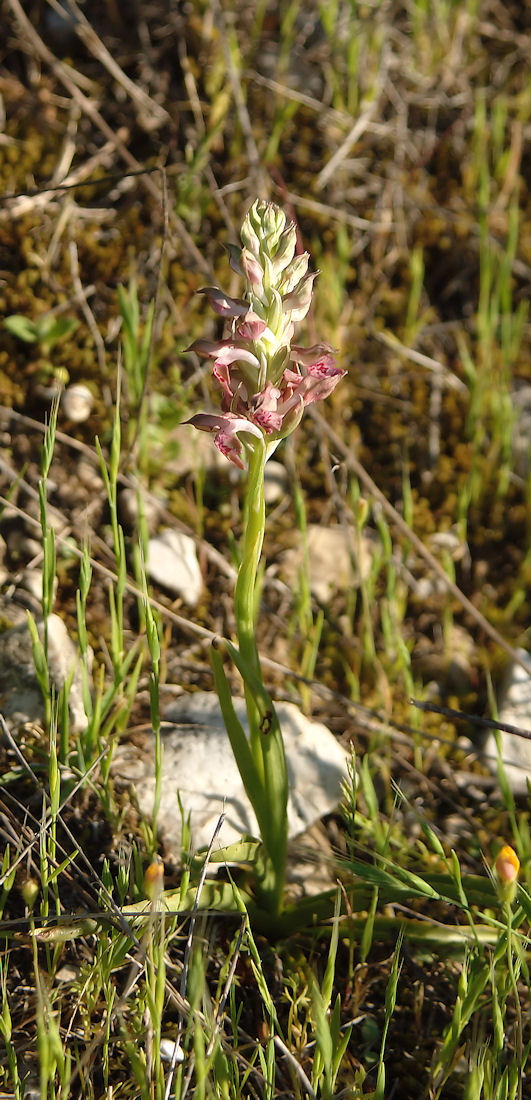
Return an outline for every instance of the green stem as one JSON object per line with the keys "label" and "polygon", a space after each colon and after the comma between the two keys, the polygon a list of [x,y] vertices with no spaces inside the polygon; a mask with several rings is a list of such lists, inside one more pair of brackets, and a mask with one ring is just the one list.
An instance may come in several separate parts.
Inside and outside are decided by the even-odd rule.
{"label": "green stem", "polygon": [[[256,585],[258,569],[263,545],[265,526],[264,482],[266,454],[265,443],[254,444],[248,450],[249,459],[241,562],[235,587],[234,606],[239,650],[242,657],[261,681],[262,677],[255,632],[256,612]],[[250,688],[245,684],[245,692],[252,753],[263,782],[262,754],[259,750],[259,716]]]}
{"label": "green stem", "polygon": [[[262,848],[256,863],[256,886],[261,905],[270,913],[279,914],[283,904],[287,835],[287,801],[288,793],[287,770],[282,736],[272,703],[269,699],[271,714],[267,729],[263,728],[263,710],[259,705],[264,696],[262,675],[255,631],[257,608],[257,578],[265,531],[264,481],[266,454],[265,441],[248,445],[248,469],[241,562],[235,589],[234,605],[240,662],[236,662],[241,671],[247,667],[247,675],[243,673],[251,755],[254,763],[254,771],[261,793],[255,808],[260,825]],[[263,811],[264,799],[267,809],[265,818]]]}
{"label": "green stem", "polygon": [[[517,1019],[516,1036],[516,1052],[519,1066],[523,1066],[523,1050],[522,1033],[523,1029],[522,1012],[518,987],[518,982],[514,967],[512,933],[513,929],[513,910],[510,902],[508,901],[505,906],[505,913],[507,921],[507,962],[510,981],[515,1001]],[[519,1071],[518,1084],[518,1100],[521,1100],[522,1094],[522,1075]]]}

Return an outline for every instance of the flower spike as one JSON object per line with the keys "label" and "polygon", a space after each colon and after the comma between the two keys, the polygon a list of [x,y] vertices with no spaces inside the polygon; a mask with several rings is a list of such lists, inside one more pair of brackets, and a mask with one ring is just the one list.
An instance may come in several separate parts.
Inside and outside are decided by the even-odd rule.
{"label": "flower spike", "polygon": [[346,372],[338,368],[331,348],[325,344],[316,344],[306,349],[292,344],[295,324],[305,317],[310,307],[316,274],[308,272],[309,253],[296,254],[297,242],[296,227],[274,203],[257,200],[248,212],[241,229],[242,247],[229,246],[230,266],[245,280],[243,298],[232,298],[216,287],[203,288],[214,311],[231,322],[230,335],[220,341],[196,340],[188,350],[213,360],[213,377],[222,390],[221,414],[198,414],[187,421],[196,427],[214,433],[216,446],[238,467],[243,468],[242,449],[254,446],[253,437],[263,439],[269,457],[280,439],[291,433],[299,422],[306,406],[329,395]]}

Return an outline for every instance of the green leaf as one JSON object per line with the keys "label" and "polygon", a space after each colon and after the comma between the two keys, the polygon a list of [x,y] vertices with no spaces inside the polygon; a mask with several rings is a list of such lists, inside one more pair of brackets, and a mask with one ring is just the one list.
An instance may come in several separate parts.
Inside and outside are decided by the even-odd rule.
{"label": "green leaf", "polygon": [[45,336],[39,332],[38,338],[51,349],[54,345],[73,333],[79,327],[79,321],[74,318],[55,318],[47,328]]}
{"label": "green leaf", "polygon": [[38,681],[45,699],[48,699],[50,695],[50,684],[48,666],[45,651],[34,619],[29,610],[27,610],[27,618],[31,639],[33,660]]}
{"label": "green leaf", "polygon": [[267,824],[268,807],[266,803],[263,790],[247,737],[234,709],[229,686],[224,670],[222,659],[217,648],[212,645],[210,655],[215,684],[226,729],[245,790],[253,807],[261,830],[263,821]]}
{"label": "green leaf", "polygon": [[268,813],[277,836],[275,844],[281,841],[286,828],[286,821],[288,790],[287,769],[283,738],[273,701],[259,677],[241,654],[239,650],[224,638],[217,641],[213,647],[220,645],[226,649],[241,675],[247,688],[252,695],[259,717],[259,732],[260,760],[254,760],[257,771],[262,772]]}
{"label": "green leaf", "polygon": [[5,329],[17,338],[29,343],[35,343],[38,339],[38,332],[36,324],[25,316],[20,314],[16,314],[5,318],[3,324]]}
{"label": "green leaf", "polygon": [[325,1012],[327,1012],[330,1006],[334,983],[339,933],[339,922],[341,906],[341,894],[339,888],[336,895],[334,914],[327,963],[322,984],[321,993]]}
{"label": "green leaf", "polygon": [[[252,866],[255,863],[260,845],[260,841],[252,837],[242,837],[242,839],[222,848],[213,850],[209,858],[209,863],[220,863],[230,865],[239,865],[248,864]],[[206,849],[202,849],[194,854],[193,866],[197,868],[203,865]]]}

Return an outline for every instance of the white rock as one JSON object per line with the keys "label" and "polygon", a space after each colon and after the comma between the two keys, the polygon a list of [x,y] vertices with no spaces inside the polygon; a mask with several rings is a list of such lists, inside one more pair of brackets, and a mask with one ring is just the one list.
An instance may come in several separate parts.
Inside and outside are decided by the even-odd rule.
{"label": "white rock", "polygon": [[70,964],[64,964],[55,974],[55,980],[59,982],[71,982],[76,981],[79,977],[80,971],[80,967],[77,967]]}
{"label": "white rock", "polygon": [[[12,729],[29,721],[43,720],[43,701],[34,666],[31,638],[26,621],[0,634],[0,694],[2,698],[2,712]],[[48,617],[48,662],[50,678],[58,692],[63,687],[73,668],[75,669],[69,696],[70,725],[72,732],[81,733],[87,725],[82,696],[82,682],[76,647],[69,636],[66,626],[58,615],[53,614]],[[42,621],[38,626],[41,641],[45,637]]]}
{"label": "white rock", "polygon": [[165,1038],[160,1039],[160,1055],[163,1062],[170,1063],[174,1060],[174,1064],[184,1062],[184,1054],[181,1048],[177,1046],[176,1042]]}
{"label": "white rock", "polygon": [[[51,676],[60,689],[75,669],[69,696],[70,721],[72,732],[80,732],[86,728],[87,724],[82,695],[82,681],[77,649],[69,635],[65,624],[59,615],[51,614],[48,618],[48,659]],[[44,628],[41,624],[39,632],[44,638]],[[92,663],[92,652],[89,648],[89,659]]]}
{"label": "white rock", "polygon": [[[23,569],[20,582],[22,587],[33,596],[35,600],[40,601],[42,597],[42,573],[41,569],[33,567]],[[54,596],[55,596],[57,585],[57,578],[54,576]]]}
{"label": "white rock", "polygon": [[[518,727],[531,733],[531,656],[523,649],[515,650],[529,668],[529,674],[518,664],[512,662],[508,667],[499,693],[498,708],[498,717],[500,722]],[[500,729],[500,740],[501,754],[507,777],[514,794],[527,794],[526,778],[531,776],[531,740]],[[489,731],[484,748],[486,761],[493,772],[497,771],[498,755],[494,733]]]}
{"label": "white rock", "polygon": [[90,415],[94,402],[93,396],[87,386],[75,383],[69,386],[63,391],[61,402],[63,411],[65,416],[74,423],[80,423],[86,421]]}
{"label": "white rock", "polygon": [[[163,755],[161,802],[158,819],[159,827],[175,857],[180,853],[181,823],[177,797],[179,791],[186,816],[191,815],[192,842],[196,848],[208,845],[221,812],[225,810],[226,816],[219,838],[220,847],[235,842],[243,834],[257,835],[257,822],[245,793],[222,718],[217,697],[214,693],[199,692],[181,698],[168,706],[162,730]],[[290,838],[297,836],[322,817],[336,808],[341,798],[341,780],[346,774],[347,753],[323,723],[306,718],[294,704],[280,701],[276,707],[284,738],[289,778],[288,828]],[[121,777],[133,781],[141,811],[148,819],[153,811],[155,787],[154,761],[136,758],[130,745],[118,750],[113,765]],[[244,699],[234,699],[236,714],[246,730],[247,724]]]}
{"label": "white rock", "polygon": [[[307,529],[307,542],[309,561],[311,592],[319,602],[326,604],[336,590],[343,590],[360,584],[360,578],[368,577],[375,545],[370,534],[363,532],[359,540],[359,557],[355,560],[356,542],[355,533],[350,529],[340,526],[326,527],[310,524]],[[282,564],[282,572],[289,582],[295,583],[304,558],[302,545],[286,552]]]}
{"label": "white rock", "polygon": [[201,595],[203,581],[198,560],[195,542],[189,535],[167,528],[149,542],[147,562],[147,573],[151,579],[169,591],[181,597],[188,607],[195,608]]}

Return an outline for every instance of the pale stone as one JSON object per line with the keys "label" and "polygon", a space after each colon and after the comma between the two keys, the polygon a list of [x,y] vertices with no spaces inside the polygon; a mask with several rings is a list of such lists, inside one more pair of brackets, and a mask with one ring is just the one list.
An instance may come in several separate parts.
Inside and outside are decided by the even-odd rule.
{"label": "pale stone", "polygon": [[94,493],[100,493],[102,485],[101,474],[99,468],[93,463],[82,457],[76,465],[76,473],[79,480],[83,487]]}
{"label": "pale stone", "polygon": [[[42,598],[42,573],[41,569],[33,567],[28,567],[22,571],[20,582],[21,587],[25,589],[36,601],[40,602]],[[57,578],[54,577],[54,596],[55,596],[57,585]]]}
{"label": "pale stone", "polygon": [[[307,529],[306,536],[309,564],[311,594],[320,602],[326,605],[337,590],[345,590],[353,586],[357,586],[368,576],[374,551],[374,540],[370,534],[363,532],[357,541],[354,530],[342,526],[326,527],[310,524]],[[304,561],[304,549],[301,543],[298,547],[288,550],[282,561],[281,572],[288,582],[295,583],[300,569]]]}
{"label": "pale stone", "polygon": [[39,541],[28,534],[24,526],[20,524],[20,519],[18,524],[7,531],[6,539],[7,547],[10,557],[17,563],[21,560],[28,560],[42,553],[42,545]]}
{"label": "pale stone", "polygon": [[[36,677],[30,632],[26,620],[0,634],[0,693],[2,697],[2,713],[11,728],[37,720],[43,720],[43,700],[41,690]],[[51,682],[55,685],[56,692],[60,691],[74,668],[74,673],[69,695],[70,729],[75,733],[80,733],[86,728],[87,722],[83,704],[81,671],[76,647],[70,637],[63,621],[58,615],[53,614],[48,617],[48,665]],[[44,627],[41,621],[37,626],[42,641],[44,635]]]}
{"label": "pale stone", "polygon": [[55,980],[59,982],[71,982],[79,980],[80,968],[67,963],[60,967],[60,968],[55,975]]}
{"label": "pale stone", "polygon": [[176,1042],[166,1038],[162,1038],[160,1041],[160,1056],[163,1062],[170,1063],[182,1063],[184,1060],[184,1054],[181,1048],[177,1046]]}
{"label": "pale stone", "polygon": [[[509,784],[514,794],[527,794],[527,776],[531,780],[531,657],[524,649],[516,649],[517,653],[529,668],[529,674],[517,662],[511,662],[507,669],[499,694],[498,709],[498,718],[500,722],[517,727],[530,735],[526,738],[501,730],[499,730],[501,755]],[[484,747],[485,760],[496,774],[498,755],[494,733],[489,731]]]}
{"label": "pale stone", "polygon": [[188,607],[195,608],[200,599],[203,583],[195,542],[190,536],[172,529],[166,529],[150,540],[147,559],[147,573],[152,580],[174,594],[181,597]]}
{"label": "pale stone", "polygon": [[[84,730],[87,724],[82,695],[82,680],[77,648],[70,637],[66,625],[58,614],[51,614],[48,618],[47,628],[48,648],[48,659],[51,677],[61,689],[74,670],[74,674],[68,699],[70,716],[70,721],[72,732],[78,733]],[[92,664],[92,651],[89,647],[89,660]],[[43,638],[44,628],[41,624],[39,631]]]}
{"label": "pale stone", "polygon": [[81,423],[87,420],[91,413],[94,402],[93,396],[87,386],[80,384],[72,384],[66,388],[62,395],[61,402],[64,415],[68,419],[73,423]]}
{"label": "pale stone", "polygon": [[[257,835],[258,829],[254,813],[247,799],[221,715],[218,698],[214,693],[198,692],[180,698],[167,708],[161,734],[163,747],[161,798],[158,820],[160,830],[175,858],[180,854],[181,821],[177,798],[179,792],[186,817],[190,813],[193,846],[197,849],[208,845],[221,812],[227,814],[219,837],[220,847],[235,842],[244,834]],[[279,702],[276,707],[285,743],[289,780],[288,827],[290,839],[299,835],[322,817],[336,808],[341,798],[341,783],[346,774],[347,753],[324,724],[305,717],[293,703]],[[118,751],[112,764],[120,778],[133,781],[141,813],[148,818],[152,815],[155,790],[154,760],[139,757],[133,746],[122,746]],[[247,725],[244,699],[234,699],[236,715],[247,731]]]}

